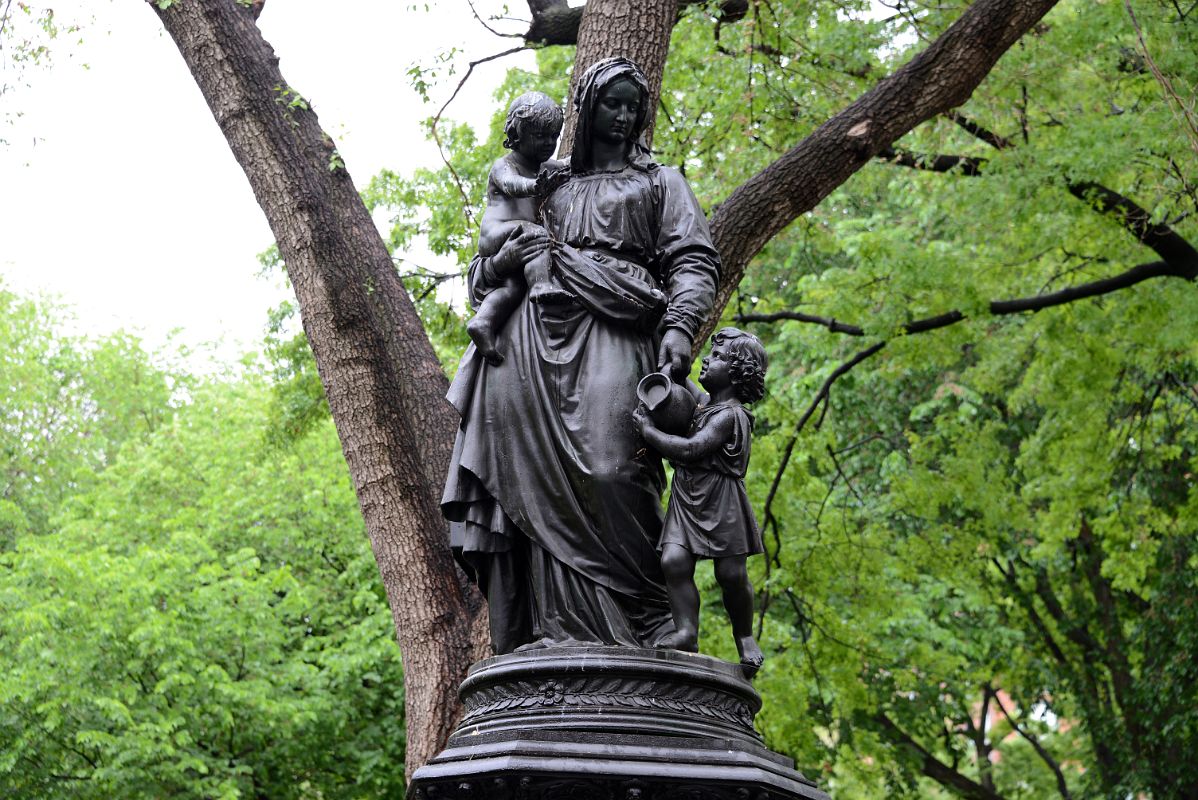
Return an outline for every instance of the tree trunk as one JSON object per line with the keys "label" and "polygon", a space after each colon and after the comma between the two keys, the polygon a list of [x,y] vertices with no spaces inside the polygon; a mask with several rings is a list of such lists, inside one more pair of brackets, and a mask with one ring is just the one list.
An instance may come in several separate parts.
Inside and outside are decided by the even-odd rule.
{"label": "tree trunk", "polygon": [[[200,88],[269,221],[292,280],[392,610],[405,665],[408,774],[440,750],[460,711],[454,692],[468,664],[485,654],[486,628],[481,599],[453,564],[438,504],[458,419],[444,399],[446,381],[383,243],[316,116],[282,78],[275,55],[254,24],[251,12],[234,0],[177,0],[164,9],[151,1]],[[796,217],[811,208],[883,148],[923,120],[963,102],[1005,50],[1055,4],[1055,0],[978,0],[938,42],[734,192],[713,217],[713,232],[725,262],[716,317],[754,254]],[[655,114],[671,29],[677,17],[679,0],[590,0],[580,25],[574,77],[599,58],[624,54],[644,68],[653,94],[650,115]],[[569,110],[565,142],[572,140],[573,110]]]}
{"label": "tree trunk", "polygon": [[591,64],[603,58],[621,56],[628,58],[641,67],[648,79],[650,94],[645,140],[646,144],[652,143],[653,125],[661,91],[662,77],[672,30],[677,18],[679,5],[678,0],[590,0],[585,7],[577,37],[578,44],[569,89],[570,102],[560,147],[562,156],[571,151],[576,117],[573,101],[579,78]]}
{"label": "tree trunk", "polygon": [[482,601],[454,565],[438,503],[458,417],[444,399],[447,382],[384,244],[332,144],[303,98],[287,86],[272,48],[265,42],[249,11],[234,0],[184,0],[155,10],[179,49],[265,213],[285,261],[358,498],[392,612],[404,660],[408,772],[427,761],[442,746],[459,713],[455,692],[467,666],[483,654],[482,643],[487,641]]}

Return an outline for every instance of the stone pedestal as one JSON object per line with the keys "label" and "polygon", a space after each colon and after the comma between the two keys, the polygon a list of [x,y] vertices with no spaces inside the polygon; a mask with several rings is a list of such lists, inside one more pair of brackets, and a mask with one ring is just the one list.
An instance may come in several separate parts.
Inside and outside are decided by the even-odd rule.
{"label": "stone pedestal", "polygon": [[551,648],[495,657],[476,663],[459,689],[466,711],[445,750],[414,774],[409,796],[424,800],[827,800],[827,795],[794,769],[792,761],[765,748],[752,723],[762,701],[736,665],[697,654],[617,647]]}

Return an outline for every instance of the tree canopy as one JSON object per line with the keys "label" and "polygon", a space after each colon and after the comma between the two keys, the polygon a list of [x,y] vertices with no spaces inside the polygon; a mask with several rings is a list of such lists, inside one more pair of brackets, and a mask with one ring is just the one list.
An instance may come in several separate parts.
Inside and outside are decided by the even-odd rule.
{"label": "tree canopy", "polygon": [[[1198,668],[1196,440],[1198,223],[1198,146],[1193,89],[1198,82],[1198,8],[1176,2],[1063,0],[1000,58],[971,97],[893,141],[870,141],[854,175],[769,240],[747,265],[719,322],[753,329],[769,348],[768,397],[759,404],[749,491],[764,529],[768,553],[753,566],[766,664],[756,683],[767,701],[758,724],[769,743],[839,797],[1188,797],[1198,793]],[[0,509],[0,635],[21,646],[3,648],[0,787],[47,796],[178,791],[204,796],[394,794],[402,717],[397,659],[351,492],[358,493],[386,589],[421,556],[395,550],[373,490],[394,475],[363,456],[392,429],[345,421],[362,364],[431,337],[426,358],[451,370],[462,339],[460,310],[437,299],[438,275],[404,275],[421,330],[386,306],[389,287],[351,270],[339,284],[320,271],[321,247],[334,264],[351,244],[306,238],[288,199],[353,190],[306,108],[289,104],[271,145],[292,175],[287,141],[310,142],[293,187],[246,169],[275,225],[317,358],[301,339],[272,342],[272,373],[199,384],[151,366],[134,342],[76,343],[52,335],[43,309],[3,295],[14,383],[1,388],[21,410],[1,431],[16,459]],[[888,16],[867,15],[869,2],[755,2],[735,14],[730,3],[685,3],[672,33],[655,133],[656,159],[683,170],[713,219],[734,194],[879,85],[931,50],[965,13],[1012,14],[1026,2],[897,2]],[[574,51],[558,44],[538,49],[536,71],[509,73],[489,132],[437,120],[446,168],[377,175],[363,193],[367,208],[395,216],[388,246],[400,253],[420,238],[464,267],[473,250],[488,166],[502,151],[499,113],[516,94],[533,88],[565,100]],[[244,163],[268,156],[237,127],[263,112],[203,76],[203,34],[182,0],[161,11]],[[434,404],[440,374],[362,382],[404,416]],[[733,655],[711,572],[701,573],[704,651]],[[347,478],[312,366],[319,366],[351,474]],[[406,659],[428,623],[418,615],[399,629]],[[240,58],[235,17],[210,34]],[[537,22],[576,16],[551,3],[533,3]],[[344,355],[321,340],[328,322],[352,344]],[[397,480],[398,506],[429,489]],[[415,438],[428,468],[444,444]]]}
{"label": "tree canopy", "polygon": [[[1115,796],[1145,790],[1155,797],[1186,797],[1198,779],[1182,753],[1196,741],[1193,604],[1182,599],[1198,580],[1194,509],[1195,315],[1195,146],[1192,101],[1167,87],[1194,84],[1195,16],[1170,5],[1063,3],[997,65],[968,103],[915,129],[767,245],[749,267],[720,323],[747,326],[765,339],[772,358],[768,398],[760,407],[749,487],[766,529],[768,557],[759,567],[760,623],[772,656],[758,681],[768,702],[761,720],[767,739],[848,796],[928,792],[928,781],[963,797]],[[866,4],[751,4],[748,18],[730,25],[709,8],[689,8],[674,29],[654,141],[657,159],[683,170],[709,210],[955,21],[963,4],[902,4],[889,19],[862,19]],[[498,116],[484,142],[463,127],[440,121],[449,168],[376,177],[365,196],[395,210],[392,244],[401,249],[423,234],[435,250],[469,260],[488,164],[502,151]],[[562,47],[540,50],[537,73],[511,72],[496,105],[532,88],[563,98],[572,54]],[[707,578],[705,650],[732,656],[714,582]],[[475,214],[456,213],[464,194]]]}
{"label": "tree canopy", "polygon": [[301,436],[288,435],[285,382],[272,389],[264,367],[253,364],[204,380],[165,370],[126,334],[88,341],[61,334],[62,311],[0,291],[5,323],[0,339],[5,358],[5,434],[24,442],[6,445],[8,473],[0,534],[0,795],[17,798],[191,797],[403,797],[403,781],[393,766],[404,758],[403,680],[392,625],[328,413]]}

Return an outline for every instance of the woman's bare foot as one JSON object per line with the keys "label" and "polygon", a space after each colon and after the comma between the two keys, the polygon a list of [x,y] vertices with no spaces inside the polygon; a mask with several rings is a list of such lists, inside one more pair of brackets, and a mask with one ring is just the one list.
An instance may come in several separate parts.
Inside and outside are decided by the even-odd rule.
{"label": "woman's bare foot", "polygon": [[740,663],[745,674],[750,679],[758,672],[764,661],[764,655],[754,637],[750,635],[737,640],[737,646],[740,657]]}
{"label": "woman's bare foot", "polygon": [[660,649],[671,649],[689,652],[698,652],[697,639],[697,633],[680,630],[676,630],[672,633],[667,635],[657,642],[656,647]]}

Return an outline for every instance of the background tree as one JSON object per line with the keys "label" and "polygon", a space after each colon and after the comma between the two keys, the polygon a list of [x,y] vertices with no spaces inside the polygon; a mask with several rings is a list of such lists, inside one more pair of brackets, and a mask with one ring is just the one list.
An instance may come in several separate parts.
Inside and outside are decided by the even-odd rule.
{"label": "background tree", "polygon": [[[1076,489],[1073,505],[1054,505],[1057,495],[1018,496],[1053,512],[1029,518],[1038,534],[1012,540],[1020,545],[1043,540],[1079,555],[1062,564],[1090,563],[1077,610],[1064,605],[1058,594],[1041,592],[1037,567],[1027,570],[1014,556],[1048,558],[1051,551],[1003,552],[1000,611],[1015,601],[1023,616],[1003,617],[1005,628],[956,605],[955,587],[937,616],[923,614],[925,605],[911,601],[912,618],[927,621],[928,640],[894,661],[831,629],[825,651],[817,648],[831,620],[854,619],[861,635],[893,636],[882,619],[893,595],[908,597],[926,581],[910,564],[929,551],[899,550],[893,531],[906,531],[914,546],[934,535],[943,504],[917,506],[894,486],[956,487],[951,499],[975,497],[960,487],[1000,487],[995,477],[962,483],[972,463],[963,457],[945,471],[946,453],[974,451],[960,444],[977,432],[951,428],[940,441],[910,416],[925,401],[965,396],[955,378],[973,366],[994,321],[966,319],[995,309],[993,301],[1052,294],[1041,286],[1102,269],[1085,287],[1029,309],[1137,285],[1149,275],[1187,276],[1187,255],[1163,227],[1183,241],[1194,193],[1184,176],[1194,174],[1185,136],[1193,121],[1188,98],[1177,94],[1188,65],[1166,54],[1193,52],[1190,12],[1177,4],[1159,6],[1147,37],[1136,37],[1122,8],[1067,3],[1059,24],[1052,16],[1020,50],[1012,70],[993,80],[993,97],[979,98],[963,117],[917,133],[915,141],[894,147],[895,139],[965,100],[1008,47],[1036,24],[1054,2],[983,0],[961,8],[905,3],[891,22],[870,25],[851,20],[852,3],[802,3],[778,13],[769,3],[754,3],[738,24],[721,9],[690,8],[676,33],[675,53],[691,60],[688,74],[668,66],[662,79],[672,136],[680,143],[661,157],[689,170],[710,206],[721,250],[725,253],[725,297],[757,252],[761,283],[741,284],[743,311],[795,313],[800,304],[823,304],[798,313],[825,322],[829,331],[871,337],[863,350],[783,331],[778,336],[780,371],[771,417],[780,437],[762,505],[775,545],[764,586],[762,625],[781,625],[777,649],[803,649],[810,713],[817,714],[824,734],[789,745],[805,764],[840,753],[903,752],[902,767],[873,777],[835,757],[831,768],[854,773],[846,779],[910,786],[918,773],[966,796],[1019,790],[1004,785],[988,754],[997,747],[981,713],[976,715],[970,692],[978,692],[979,664],[996,664],[998,646],[965,655],[963,672],[925,667],[915,656],[944,653],[944,630],[962,618],[980,619],[978,631],[1017,630],[1030,625],[1058,665],[1079,664],[1076,680],[1054,671],[1008,705],[992,684],[982,689],[978,710],[1002,706],[1017,726],[1022,711],[1031,716],[1015,732],[1036,753],[1064,795],[1071,789],[1055,757],[1031,728],[1044,713],[1091,686],[1099,714],[1085,717],[1085,703],[1062,706],[1071,717],[1083,720],[1084,747],[1110,767],[1087,771],[1085,780],[1114,787],[1121,780],[1163,793],[1186,776],[1137,775],[1136,755],[1152,744],[1113,747],[1099,726],[1108,709],[1125,722],[1111,731],[1137,739],[1134,698],[1150,694],[1148,674],[1167,676],[1177,688],[1172,697],[1192,696],[1192,681],[1184,669],[1146,654],[1142,660],[1121,649],[1132,614],[1151,610],[1156,584],[1130,585],[1119,578],[1119,564],[1137,563],[1145,581],[1163,574],[1143,566],[1143,553],[1164,553],[1168,533],[1186,529],[1191,503],[1187,478],[1175,483],[1167,524],[1136,528],[1125,504],[1111,509],[1113,486],[1127,487],[1123,474]],[[216,0],[159,0],[155,3],[269,216],[301,308],[408,664],[409,767],[420,763],[436,748],[452,721],[450,696],[463,667],[480,652],[479,601],[454,572],[435,505],[454,419],[440,399],[445,381],[418,318],[328,138],[322,134],[304,98],[289,88],[252,22],[252,10]],[[831,487],[817,508],[838,509],[849,548],[860,544],[855,586],[834,581],[849,561],[827,563],[825,585],[815,581],[812,557],[825,553],[821,532],[806,560],[787,565],[801,503],[822,484]],[[1001,415],[1013,470],[1002,474],[1012,486],[1056,486],[1018,456],[1042,441],[1046,464],[1077,467],[1089,461],[1055,462],[1065,419],[1030,389],[1014,420]],[[1006,176],[1011,194],[1030,209],[1024,231],[1048,223],[1045,252],[1016,247],[1024,261],[1000,270],[1012,237],[979,235],[1011,230],[1011,206],[991,206],[990,227],[976,227],[980,212],[963,221],[947,219],[944,203],[980,191],[979,209],[996,193],[994,177]],[[878,167],[943,166],[957,154],[931,145],[968,144],[965,133],[989,143],[1023,140],[1017,147],[1000,146],[982,170],[980,155],[958,158],[960,174],[981,187],[967,190],[917,182],[946,175],[908,175],[868,192]],[[851,415],[847,400],[869,399],[882,418],[885,403],[893,395],[892,423],[867,445],[844,437],[797,446],[798,434],[824,420],[821,434]],[[1139,468],[1149,464],[1155,475],[1191,462],[1183,424],[1151,442],[1165,449],[1147,457],[1142,436],[1131,451]],[[1111,275],[1098,259],[1129,256],[1125,249],[1142,243],[1169,251],[1156,253],[1169,269],[1140,270],[1104,283]],[[1037,388],[1057,355],[1055,328],[1041,336],[1027,320],[1011,320],[1046,366],[1026,373]],[[843,196],[832,195],[800,235],[783,232],[802,213],[881,153],[894,165],[873,164]],[[688,102],[694,86],[713,86],[703,103],[735,96],[726,91],[732,74],[746,87],[739,114]],[[973,377],[995,397],[1016,384],[1017,365],[993,363]],[[829,393],[834,381],[876,354],[860,397],[846,397],[854,383],[837,383],[835,407]],[[1101,100],[1078,108],[1061,79],[1085,82],[1092,74]],[[1095,157],[1094,131],[1128,143],[1118,164]],[[1185,363],[1190,353],[1148,347],[1141,370]],[[942,345],[929,353],[914,350],[913,333],[927,333],[948,323],[920,321],[949,314],[952,332],[930,334]],[[1098,256],[1082,250],[1083,268],[1057,248],[1068,233],[1070,241],[1110,245]],[[1088,202],[1076,204],[1080,216],[1054,219],[1061,185]],[[1160,162],[1147,170],[1155,196],[1141,207],[1131,199],[1142,173],[1127,168]],[[1184,615],[1160,605],[1159,627],[1183,642]],[[1069,622],[1074,612],[1094,608],[1092,646]],[[1142,319],[1185,319],[1177,305],[1153,304]],[[861,552],[901,559],[876,559],[883,580],[861,572]],[[1187,586],[1189,557],[1167,563],[1184,565],[1161,587]],[[1135,403],[1109,409],[1110,420],[1139,419]],[[798,592],[810,582],[820,593],[823,616]],[[1057,385],[1065,409],[1094,411]],[[1018,132],[999,139],[987,133],[1013,117]],[[962,260],[978,265],[974,281],[961,285]],[[837,680],[825,690],[820,664],[832,663]],[[1170,131],[1167,145],[1157,146],[1143,131]],[[1088,332],[1111,334],[1107,317],[1093,322]],[[962,509],[949,504],[955,543]],[[991,556],[992,540],[962,552]],[[943,719],[958,719],[971,736],[961,737]],[[874,626],[855,618],[871,608],[879,612]],[[1120,82],[1138,105],[1107,104],[1122,99]],[[899,481],[903,458],[909,473],[928,480]],[[792,484],[796,465],[814,482]],[[460,193],[468,186],[459,169],[452,179]],[[1091,519],[1113,519],[1124,527],[1095,526]],[[1150,47],[1154,35],[1181,47]],[[1088,524],[1095,546],[1078,545]],[[896,700],[924,700],[896,713]],[[1167,404],[1159,407],[1167,422],[1178,412]],[[1097,381],[1110,394],[1126,384]],[[859,466],[846,464],[848,452],[867,460]],[[833,315],[870,322],[834,324]],[[1011,497],[993,503],[992,509],[1010,509]],[[829,356],[840,356],[842,369],[826,366]],[[915,445],[942,441],[943,452]],[[888,68],[894,75],[866,92]],[[595,0],[586,15],[599,13],[605,3]],[[1098,354],[1093,345],[1067,353]],[[862,593],[890,584],[892,593]]]}
{"label": "background tree", "polygon": [[[1189,713],[1198,683],[1185,655],[1196,631],[1178,587],[1193,585],[1193,346],[1194,210],[1192,112],[1168,87],[1193,84],[1194,20],[1183,5],[1130,14],[1126,5],[1064,4],[997,66],[969,103],[914,130],[767,245],[734,292],[724,321],[756,326],[772,349],[771,397],[759,411],[751,489],[768,527],[771,555],[760,578],[763,629],[775,652],[763,675],[766,740],[826,774],[840,796],[947,792],[964,797],[1121,796],[1138,790],[1169,798],[1192,795],[1195,777],[1178,751],[1198,738]],[[674,29],[656,135],[659,159],[685,170],[717,220],[730,186],[747,180],[956,19],[955,9],[911,4],[890,20],[846,20],[842,7],[809,2],[774,14],[764,3],[740,26],[691,10]],[[414,212],[461,187],[475,199],[499,138],[481,146],[449,125],[453,171],[379,176],[367,197],[396,208],[395,244],[423,235],[443,253],[470,239],[467,223]],[[535,88],[563,95],[571,53],[542,50],[538,76],[512,72],[500,98]],[[727,633],[713,616],[706,648],[726,648]],[[719,608],[711,581],[706,605]]]}
{"label": "background tree", "polygon": [[393,766],[404,756],[403,679],[390,618],[328,412],[299,435],[278,435],[286,393],[272,390],[257,360],[204,379],[163,368],[126,335],[95,341],[62,335],[62,311],[0,291],[6,324],[0,330],[6,381],[18,389],[4,398],[5,419],[36,427],[42,441],[11,465],[41,480],[7,483],[0,541],[0,796],[17,798],[210,797],[403,797],[403,777]]}

